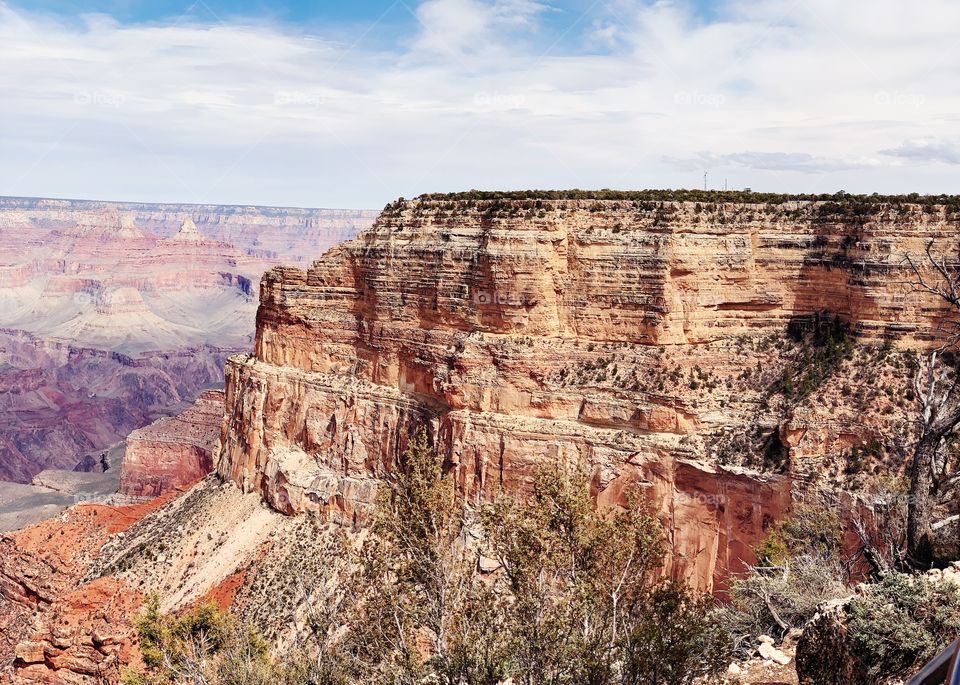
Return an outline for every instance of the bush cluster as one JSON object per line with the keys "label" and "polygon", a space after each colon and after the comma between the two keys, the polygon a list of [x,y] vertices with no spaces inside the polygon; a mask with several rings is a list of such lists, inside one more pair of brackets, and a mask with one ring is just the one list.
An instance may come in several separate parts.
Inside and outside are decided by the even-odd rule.
{"label": "bush cluster", "polygon": [[788,323],[787,336],[795,343],[799,345],[799,351],[793,363],[787,365],[774,389],[788,399],[800,400],[812,394],[837,368],[842,361],[850,357],[853,351],[853,341],[846,323],[837,316],[822,312],[809,317],[795,318]]}
{"label": "bush cluster", "polygon": [[204,682],[226,685],[268,682],[287,683],[395,685],[498,685],[509,678],[518,685],[687,685],[725,670],[733,651],[712,599],[693,595],[684,585],[662,580],[662,532],[655,518],[638,504],[600,512],[594,508],[584,475],[549,469],[536,474],[529,496],[521,500],[503,497],[479,512],[466,507],[423,434],[411,441],[378,504],[376,520],[370,532],[354,541],[349,574],[315,591],[308,621],[313,638],[277,666],[269,661],[259,639],[215,613],[164,618],[152,604],[138,623],[148,673],[128,678],[129,685],[191,682],[188,666],[205,663]]}
{"label": "bush cluster", "polygon": [[848,610],[849,616],[847,625],[853,653],[868,669],[869,674],[878,679],[901,675],[917,665],[928,661],[960,634],[960,588],[952,583],[934,581],[924,576],[916,576],[900,573],[889,573],[879,582],[866,587],[864,591],[852,600]]}
{"label": "bush cluster", "polygon": [[631,191],[605,189],[597,190],[527,190],[515,191],[486,191],[476,190],[448,193],[437,193],[421,195],[419,199],[435,201],[466,200],[482,201],[499,200],[577,200],[654,201],[720,203],[781,204],[792,202],[825,202],[821,210],[822,215],[853,214],[879,210],[883,205],[913,204],[923,206],[946,206],[952,208],[960,208],[960,196],[944,194],[936,195],[923,195],[916,193],[893,195],[861,195],[842,192],[827,194],[797,194],[689,189],[654,189]]}
{"label": "bush cluster", "polygon": [[799,629],[816,614],[819,606],[825,601],[846,596],[849,592],[844,582],[844,570],[842,564],[842,525],[835,511],[821,504],[800,504],[790,517],[773,526],[764,542],[755,550],[758,561],[744,576],[733,583],[731,590],[731,604],[726,613],[726,623],[731,634],[738,636],[744,654],[750,653],[759,635],[784,636],[790,629]]}

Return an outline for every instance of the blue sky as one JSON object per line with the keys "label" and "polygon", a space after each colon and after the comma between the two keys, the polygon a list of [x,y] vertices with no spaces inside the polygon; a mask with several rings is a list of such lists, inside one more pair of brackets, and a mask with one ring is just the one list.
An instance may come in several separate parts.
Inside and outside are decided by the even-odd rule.
{"label": "blue sky", "polygon": [[[105,13],[124,23],[141,22],[163,22],[189,17],[204,20],[215,16],[225,21],[240,18],[267,18],[278,21],[309,25],[350,24],[367,25],[371,22],[384,19],[390,24],[406,31],[416,30],[416,18],[411,12],[418,4],[416,0],[352,0],[344,2],[318,1],[296,2],[271,2],[259,0],[185,0],[97,0],[80,3],[63,0],[41,0],[28,2],[12,2],[12,6],[26,10],[48,12],[68,17],[91,13]],[[609,14],[613,7],[604,8],[605,3],[592,0],[565,0],[549,3],[558,29],[563,32],[569,24],[565,17],[573,17]],[[724,3],[707,0],[699,0],[690,4],[693,9],[706,18],[721,14]]]}
{"label": "blue sky", "polygon": [[[98,0],[80,3],[63,0],[41,0],[36,2],[10,2],[10,6],[26,11],[50,14],[77,21],[90,14],[105,14],[124,24],[242,23],[265,22],[284,25],[298,31],[337,35],[357,40],[367,45],[394,46],[416,35],[421,26],[417,16],[418,0],[356,0],[345,2],[318,1],[310,2],[267,2],[259,0],[165,0],[157,1],[129,0]],[[586,50],[605,51],[608,45],[583,45],[579,38],[596,22],[620,22],[617,0],[564,0],[540,4],[549,9],[541,14],[533,40],[541,47],[578,51]],[[708,0],[692,0],[685,5],[704,22],[722,16],[725,3]]]}
{"label": "blue sky", "polygon": [[139,200],[375,208],[398,196],[459,189],[692,187],[708,185],[800,192],[955,192],[960,162],[960,52],[954,48],[960,5],[953,0],[803,0],[729,0],[719,3],[661,0],[371,0],[343,3],[192,2],[113,0],[86,2],[0,0],[0,194]]}

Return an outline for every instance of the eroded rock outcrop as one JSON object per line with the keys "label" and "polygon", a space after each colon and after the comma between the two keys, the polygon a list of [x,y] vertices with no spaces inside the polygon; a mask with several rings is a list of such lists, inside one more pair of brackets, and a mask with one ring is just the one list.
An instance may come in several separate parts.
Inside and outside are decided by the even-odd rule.
{"label": "eroded rock outcrop", "polygon": [[174,416],[161,419],[144,428],[134,431],[127,437],[119,487],[119,493],[133,497],[157,497],[171,491],[183,489],[207,476],[213,469],[212,453],[222,425],[224,394],[219,390],[207,390],[186,410]]}
{"label": "eroded rock outcrop", "polygon": [[35,683],[92,684],[118,682],[121,665],[130,662],[134,640],[133,620],[143,601],[142,592],[124,581],[113,578],[100,578],[84,583],[83,578],[105,543],[163,504],[163,499],[125,508],[82,504],[55,518],[19,532],[0,536],[0,682],[20,684]]}
{"label": "eroded rock outcrop", "polygon": [[[670,536],[671,571],[705,589],[721,589],[725,576],[753,558],[750,549],[790,506],[790,480],[715,467],[708,458],[714,445],[731,431],[776,433],[775,451],[791,449],[781,439],[784,399],[771,396],[771,386],[781,374],[788,350],[769,341],[783,336],[788,323],[825,311],[842,318],[862,340],[895,339],[903,347],[926,345],[943,308],[909,293],[902,256],[955,229],[944,208],[884,205],[853,221],[824,203],[694,205],[690,203],[575,200],[471,200],[454,197],[400,202],[382,215],[372,230],[331,251],[308,270],[276,269],[262,279],[255,354],[230,360],[219,472],[287,513],[314,512],[338,520],[354,522],[370,509],[378,478],[390,469],[409,432],[425,424],[467,497],[477,499],[527,488],[539,463],[574,463],[590,470],[597,500],[619,502],[628,483],[646,486]],[[824,433],[832,440],[845,429],[834,426]],[[854,443],[866,440],[853,428]]]}

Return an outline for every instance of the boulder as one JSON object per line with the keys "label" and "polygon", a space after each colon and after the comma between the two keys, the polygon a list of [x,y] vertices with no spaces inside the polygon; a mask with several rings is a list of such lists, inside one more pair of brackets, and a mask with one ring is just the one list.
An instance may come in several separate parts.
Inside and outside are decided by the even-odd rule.
{"label": "boulder", "polygon": [[18,662],[24,664],[28,664],[43,663],[45,656],[45,647],[43,643],[32,641],[25,641],[16,645],[15,650],[15,657]]}
{"label": "boulder", "polygon": [[758,648],[758,653],[763,659],[774,662],[781,665],[787,665],[792,660],[782,651],[773,645],[772,639],[770,642],[764,642],[761,637],[761,642]]}
{"label": "boulder", "polygon": [[796,667],[800,685],[867,685],[872,682],[868,676],[866,665],[861,662],[851,653],[846,636],[846,620],[851,597],[826,603],[810,622],[806,625],[797,645],[796,658]]}

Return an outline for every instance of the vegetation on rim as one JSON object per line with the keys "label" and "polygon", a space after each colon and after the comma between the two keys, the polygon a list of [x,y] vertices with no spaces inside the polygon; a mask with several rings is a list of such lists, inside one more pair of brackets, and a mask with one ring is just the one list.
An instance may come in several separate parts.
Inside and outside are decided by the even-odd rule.
{"label": "vegetation on rim", "polygon": [[618,200],[642,200],[681,202],[770,204],[781,204],[791,202],[830,202],[846,206],[869,205],[892,205],[911,204],[960,208],[960,195],[927,195],[916,193],[895,195],[834,193],[830,194],[798,194],[686,189],[613,190],[609,189],[591,190],[574,189],[562,190],[540,190],[533,189],[517,191],[488,191],[474,190],[458,192],[423,194],[418,199],[436,201],[463,200]]}
{"label": "vegetation on rim", "polygon": [[582,475],[553,470],[540,472],[526,501],[502,498],[479,513],[465,508],[422,433],[412,441],[378,506],[377,521],[370,532],[343,542],[352,573],[312,589],[311,640],[274,665],[267,658],[259,636],[205,607],[178,617],[161,617],[154,602],[137,622],[147,673],[127,675],[128,685],[197,682],[236,685],[279,683],[406,685],[429,682],[451,685],[497,685],[509,677],[525,685],[684,685],[726,669],[732,648],[712,599],[692,595],[684,586],[661,580],[661,530],[655,519],[636,502],[623,510],[596,511]]}

